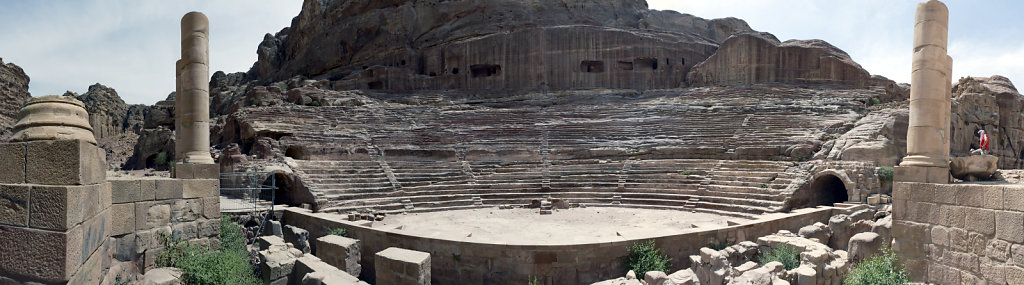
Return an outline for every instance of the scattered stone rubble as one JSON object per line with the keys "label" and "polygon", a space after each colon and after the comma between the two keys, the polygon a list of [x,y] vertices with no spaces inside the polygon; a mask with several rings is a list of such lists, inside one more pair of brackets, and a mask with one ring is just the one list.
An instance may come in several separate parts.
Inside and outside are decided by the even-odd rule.
{"label": "scattered stone rubble", "polygon": [[[884,204],[871,208],[867,206],[854,207],[846,213],[837,214],[830,217],[828,225],[818,222],[801,228],[797,234],[782,229],[774,234],[760,237],[753,241],[743,241],[720,250],[701,248],[700,253],[689,257],[691,267],[671,274],[658,271],[647,272],[641,279],[631,270],[625,277],[598,282],[591,285],[636,285],[701,284],[705,285],[736,284],[778,285],[783,284],[840,284],[854,264],[879,253],[881,248],[891,244],[891,204]],[[784,246],[793,247],[799,254],[800,266],[787,271],[781,262],[770,262],[762,266],[757,265],[759,258],[771,250]]]}
{"label": "scattered stone rubble", "polygon": [[327,263],[315,256],[296,248],[292,244],[277,236],[264,236],[257,239],[259,245],[258,258],[260,262],[260,268],[264,284],[301,284],[305,285],[312,284],[316,285],[321,284],[357,284],[361,285],[367,284],[345,271],[337,268]]}

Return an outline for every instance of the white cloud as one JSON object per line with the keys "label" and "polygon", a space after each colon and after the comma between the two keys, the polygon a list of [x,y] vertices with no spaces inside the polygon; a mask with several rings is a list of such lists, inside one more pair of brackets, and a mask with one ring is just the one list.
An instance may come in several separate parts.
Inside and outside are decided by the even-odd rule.
{"label": "white cloud", "polygon": [[62,2],[58,5],[42,1],[26,1],[5,6],[0,12],[0,26],[5,27],[0,45],[0,57],[21,66],[31,78],[30,91],[35,96],[64,93],[65,89],[83,93],[90,84],[99,83],[115,88],[126,102],[152,104],[165,98],[174,88],[174,63],[180,55],[179,25],[181,16],[192,10],[204,12],[211,20],[211,71],[222,70],[226,72],[247,71],[256,59],[256,48],[265,33],[275,33],[289,24],[301,7],[301,1],[262,0],[256,1],[205,1],[199,0],[173,1],[91,0]]}
{"label": "white cloud", "polygon": [[953,76],[955,80],[961,77],[971,76],[978,77],[987,77],[991,75],[1002,75],[1007,77],[1017,85],[1024,82],[1014,80],[1024,80],[1024,40],[1015,44],[997,45],[990,45],[982,42],[970,41],[955,41],[950,43],[949,48],[950,55],[953,59]]}

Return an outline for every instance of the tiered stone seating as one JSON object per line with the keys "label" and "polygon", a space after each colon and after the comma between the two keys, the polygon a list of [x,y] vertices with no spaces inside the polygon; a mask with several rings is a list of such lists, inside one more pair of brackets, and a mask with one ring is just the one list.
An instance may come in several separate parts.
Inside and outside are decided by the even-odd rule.
{"label": "tiered stone seating", "polygon": [[298,170],[321,203],[321,210],[344,211],[370,207],[387,211],[452,209],[507,204],[524,204],[550,193],[554,198],[597,205],[620,205],[711,212],[747,217],[779,209],[792,189],[786,186],[802,177],[779,176],[796,161],[806,159],[807,150],[798,155],[786,152],[793,146],[824,138],[828,128],[853,122],[860,118],[849,110],[862,105],[863,99],[883,95],[882,89],[818,90],[782,87],[712,88],[650,91],[640,95],[583,95],[553,99],[559,103],[524,104],[517,100],[448,97],[454,103],[424,106],[403,104],[396,98],[362,105],[311,107],[288,105],[244,109],[234,115],[233,123],[225,126],[225,132],[239,132],[243,142],[259,136],[277,138],[283,147],[302,148]]}

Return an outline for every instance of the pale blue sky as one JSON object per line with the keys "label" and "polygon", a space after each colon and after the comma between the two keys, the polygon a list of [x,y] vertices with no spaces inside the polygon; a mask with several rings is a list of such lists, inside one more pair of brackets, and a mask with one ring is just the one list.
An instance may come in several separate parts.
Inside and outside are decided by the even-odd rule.
{"label": "pale blue sky", "polygon": [[[162,99],[174,88],[173,69],[179,54],[178,21],[185,12],[194,10],[206,13],[211,20],[211,71],[246,71],[256,59],[255,49],[265,33],[274,33],[287,26],[300,9],[302,0],[205,1],[201,0],[161,1],[116,0],[54,1],[0,1],[0,57],[21,66],[31,78],[30,90],[34,96],[62,93],[67,90],[83,93],[89,85],[98,82],[117,89],[126,102],[152,104]],[[649,0],[650,9],[674,10],[705,18],[734,17],[746,20],[755,30],[771,32],[782,40],[795,39],[824,39],[846,51],[869,72],[882,75],[900,82],[909,82],[913,11],[918,1],[900,0],[859,0],[853,1],[795,0]],[[951,11],[949,52],[954,59],[954,79],[969,75],[975,76],[1004,75],[1013,80],[1024,80],[1024,27],[1020,27],[1024,6],[1014,1],[980,1],[954,0],[946,2]]]}

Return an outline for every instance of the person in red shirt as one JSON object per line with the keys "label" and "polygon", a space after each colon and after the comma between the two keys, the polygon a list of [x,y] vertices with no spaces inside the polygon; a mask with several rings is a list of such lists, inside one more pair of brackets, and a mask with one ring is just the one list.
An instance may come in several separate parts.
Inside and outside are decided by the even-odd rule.
{"label": "person in red shirt", "polygon": [[980,148],[978,149],[982,150],[982,154],[984,154],[990,151],[989,143],[989,139],[987,135],[984,130],[979,130],[978,133],[980,137],[980,142],[979,140]]}

